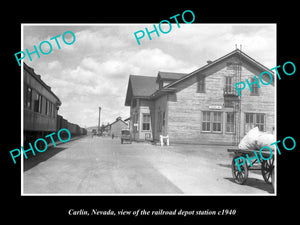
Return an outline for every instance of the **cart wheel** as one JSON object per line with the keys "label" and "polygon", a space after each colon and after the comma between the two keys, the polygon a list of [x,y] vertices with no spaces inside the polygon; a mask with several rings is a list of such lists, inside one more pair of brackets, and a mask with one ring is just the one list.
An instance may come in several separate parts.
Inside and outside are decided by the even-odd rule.
{"label": "cart wheel", "polygon": [[271,184],[272,184],[272,174],[274,166],[273,163],[274,165],[274,157],[272,157],[272,158],[268,160],[264,160],[262,163],[261,169],[262,175],[266,183]]}
{"label": "cart wheel", "polygon": [[[248,168],[246,163],[240,166],[240,170],[242,171],[239,171],[238,166],[236,164],[235,159],[240,157],[240,155],[237,155],[236,157],[235,155],[232,161],[232,173],[234,181],[239,184],[244,184],[248,178]],[[238,162],[241,163],[242,163],[242,159],[239,159]]]}

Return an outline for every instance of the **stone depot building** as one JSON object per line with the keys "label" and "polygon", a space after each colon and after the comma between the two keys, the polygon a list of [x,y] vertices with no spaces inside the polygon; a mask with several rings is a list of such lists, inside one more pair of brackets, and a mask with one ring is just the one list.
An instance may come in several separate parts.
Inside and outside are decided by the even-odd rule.
{"label": "stone depot building", "polygon": [[[236,145],[240,140],[251,128],[258,126],[261,131],[273,133],[275,128],[275,77],[273,72],[240,50],[237,49],[213,61],[207,61],[206,65],[188,74],[159,71],[156,77],[148,76],[130,75],[129,78],[126,96],[125,105],[130,107],[130,130],[133,141],[153,141],[158,142],[160,135],[164,136],[168,135],[170,139],[170,144],[175,143],[213,144],[230,145]],[[273,77],[271,85],[260,85],[260,89],[256,83],[251,85],[252,91],[247,87],[241,91],[241,96],[238,95],[234,85],[247,79],[251,83],[255,82],[254,75],[259,81],[259,75],[264,71],[268,71]],[[270,76],[262,76],[262,80],[267,84],[270,80]]]}

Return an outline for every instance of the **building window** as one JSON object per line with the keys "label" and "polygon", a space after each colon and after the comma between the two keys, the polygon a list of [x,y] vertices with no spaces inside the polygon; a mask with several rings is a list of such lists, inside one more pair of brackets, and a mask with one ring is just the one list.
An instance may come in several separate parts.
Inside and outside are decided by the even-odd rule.
{"label": "building window", "polygon": [[49,100],[46,99],[46,105],[45,114],[51,117],[54,116],[52,104]]}
{"label": "building window", "polygon": [[211,131],[210,126],[211,121],[210,118],[210,112],[206,111],[205,111],[203,112],[202,113],[202,131],[205,131],[209,132]]}
{"label": "building window", "polygon": [[150,129],[150,114],[143,114],[143,115],[142,130],[147,131],[151,130]]}
{"label": "building window", "polygon": [[205,77],[200,77],[199,79],[198,77],[197,86],[197,93],[205,93]]}
{"label": "building window", "polygon": [[[250,91],[250,95],[253,96],[258,96],[259,94],[259,88],[257,83],[256,83],[252,85],[251,85],[252,91],[251,93]],[[250,77],[250,83],[252,84],[253,83],[257,81],[252,77],[251,79]]]}
{"label": "building window", "polygon": [[27,86],[25,95],[25,99],[24,103],[25,101],[25,106],[26,108],[31,109],[32,101],[32,90],[29,86],[28,88]]}
{"label": "building window", "polygon": [[232,112],[227,112],[226,115],[226,133],[235,133],[235,114]]}
{"label": "building window", "polygon": [[42,97],[41,95],[37,93],[34,100],[34,112],[36,112],[41,113],[42,109]]}
{"label": "building window", "polygon": [[255,127],[257,126],[258,127],[260,131],[265,131],[265,114],[263,113],[245,113],[245,134],[250,130]]}
{"label": "building window", "polygon": [[212,127],[212,131],[215,132],[220,132],[222,131],[221,126],[222,128],[221,124],[222,126],[222,119],[221,117],[222,113],[220,112],[212,112],[213,114]]}
{"label": "building window", "polygon": [[207,132],[219,133],[222,132],[222,112],[208,111],[203,111],[202,114],[202,131]]}
{"label": "building window", "polygon": [[260,131],[265,131],[265,115],[261,113],[257,113],[256,116],[256,127],[257,125]]}
{"label": "building window", "polygon": [[246,133],[250,130],[255,127],[254,122],[254,113],[246,113],[245,116],[245,133]]}
{"label": "building window", "polygon": [[232,94],[234,90],[232,82],[232,77],[228,77],[230,76],[226,77],[225,78],[225,91],[224,89],[225,94]]}

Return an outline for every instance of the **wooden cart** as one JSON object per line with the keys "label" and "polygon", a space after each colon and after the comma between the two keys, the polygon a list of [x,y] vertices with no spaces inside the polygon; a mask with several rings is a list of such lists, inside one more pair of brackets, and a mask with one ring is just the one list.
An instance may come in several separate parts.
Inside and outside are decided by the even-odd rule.
{"label": "wooden cart", "polygon": [[[227,149],[228,152],[234,152],[234,154],[231,167],[232,167],[232,175],[235,182],[239,184],[243,184],[247,181],[248,177],[248,171],[251,170],[261,170],[262,174],[263,177],[266,183],[271,184],[272,184],[274,190],[274,184],[275,180],[274,173],[274,153],[271,158],[267,160],[263,160],[260,156],[260,154],[258,150],[253,150],[231,149]],[[261,164],[261,168],[253,167],[254,163],[259,163],[257,159],[251,159],[252,167],[250,165],[246,156],[247,153],[249,158],[254,158],[255,154],[255,151],[257,155]],[[242,171],[239,171],[238,167],[236,164],[235,159],[236,159],[240,157],[244,157],[246,162],[242,165],[240,165],[240,170]],[[261,153],[262,157],[267,158],[265,159],[269,158],[271,153],[268,151],[262,151]],[[243,159],[242,158],[238,160],[238,163],[242,163]]]}

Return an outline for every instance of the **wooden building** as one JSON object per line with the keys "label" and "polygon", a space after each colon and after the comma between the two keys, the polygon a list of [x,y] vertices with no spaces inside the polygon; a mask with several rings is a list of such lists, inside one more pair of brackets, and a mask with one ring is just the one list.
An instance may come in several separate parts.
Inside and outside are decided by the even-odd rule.
{"label": "wooden building", "polygon": [[109,135],[111,136],[114,135],[114,137],[120,137],[121,135],[121,130],[126,129],[128,129],[128,125],[127,123],[123,121],[121,117],[117,117],[115,121],[107,126],[108,127],[110,128],[108,130],[107,128],[108,134]]}
{"label": "wooden building", "polygon": [[[135,121],[130,128],[134,140],[145,140],[145,134],[151,132],[151,139],[158,142],[160,135],[168,135],[170,139],[170,143],[188,143],[233,145],[237,144],[250,128],[258,126],[260,130],[272,133],[275,127],[275,92],[274,83],[275,77],[273,72],[240,50],[237,49],[224,56],[213,61],[208,61],[206,65],[188,74],[158,72],[157,77],[139,76],[130,76],[128,86],[125,105],[130,107],[131,118]],[[271,85],[264,85],[260,84],[260,88],[255,84],[251,85],[252,93],[247,85],[240,97],[233,85],[239,82],[247,80],[251,83],[255,82],[254,77],[255,75],[259,81],[259,75],[264,71],[268,71],[273,77]],[[265,83],[270,82],[270,76],[261,76]]]}
{"label": "wooden building", "polygon": [[150,110],[149,106],[151,103],[150,96],[157,90],[156,85],[156,77],[130,75],[128,85],[125,103],[126,106],[130,106],[130,125],[129,130],[130,128],[131,136],[132,140],[137,141],[153,140]]}

